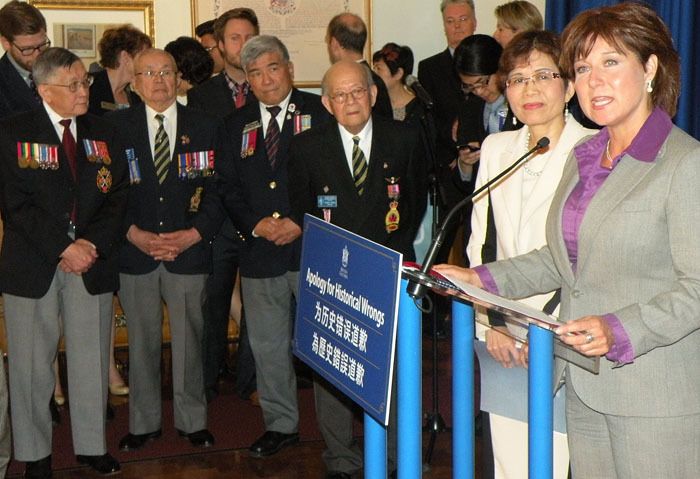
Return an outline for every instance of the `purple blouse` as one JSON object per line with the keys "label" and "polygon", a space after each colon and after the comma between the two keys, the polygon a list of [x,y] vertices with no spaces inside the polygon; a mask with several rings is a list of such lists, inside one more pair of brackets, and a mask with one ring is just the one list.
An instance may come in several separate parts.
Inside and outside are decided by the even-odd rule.
{"label": "purple blouse", "polygon": [[[625,154],[638,161],[653,162],[672,128],[671,119],[662,109],[655,108],[633,140],[629,147],[613,160],[612,168],[608,169],[600,165],[609,137],[608,128],[603,128],[600,132],[574,149],[574,155],[578,164],[579,180],[564,204],[562,215],[562,232],[572,269],[576,273],[578,253],[578,234],[585,213],[591,201],[606,179]],[[634,351],[624,327],[615,314],[606,314],[602,316],[611,328],[615,339],[614,344],[606,356],[608,359],[622,364],[632,362],[634,358]],[[486,290],[497,293],[498,288],[486,266],[475,267]]]}

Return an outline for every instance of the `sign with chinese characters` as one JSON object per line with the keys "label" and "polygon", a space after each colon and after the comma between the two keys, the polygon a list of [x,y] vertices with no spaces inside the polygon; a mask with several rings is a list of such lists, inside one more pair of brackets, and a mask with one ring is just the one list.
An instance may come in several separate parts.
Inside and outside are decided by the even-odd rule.
{"label": "sign with chinese characters", "polygon": [[307,214],[304,221],[303,244],[299,280],[299,291],[294,343],[294,353],[355,402],[380,423],[387,425],[390,403],[402,258],[401,254]]}

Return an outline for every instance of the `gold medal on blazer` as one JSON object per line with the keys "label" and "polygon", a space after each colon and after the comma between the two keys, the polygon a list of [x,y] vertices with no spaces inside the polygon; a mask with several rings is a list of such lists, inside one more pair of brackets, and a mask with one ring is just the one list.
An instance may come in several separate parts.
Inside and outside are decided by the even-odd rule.
{"label": "gold medal on blazer", "polygon": [[58,145],[54,145],[25,142],[17,142],[17,156],[19,168],[26,169],[24,168],[39,169],[37,168],[55,170],[59,167],[58,156]]}
{"label": "gold medal on blazer", "polygon": [[385,226],[388,233],[395,231],[399,228],[400,220],[400,215],[398,210],[400,194],[399,178],[397,177],[384,178],[387,183],[387,193],[389,200],[389,210],[385,217]]}
{"label": "gold medal on blazer", "polygon": [[111,159],[106,142],[97,140],[83,139],[83,145],[86,155],[87,160],[92,163],[102,164],[107,165],[111,165]]}
{"label": "gold medal on blazer", "polygon": [[261,121],[255,121],[245,125],[243,129],[241,143],[241,158],[244,159],[250,156],[254,155],[257,143],[258,130],[261,126]]}
{"label": "gold medal on blazer", "polygon": [[188,211],[195,213],[199,211],[199,207],[201,202],[201,198],[203,191],[203,187],[196,187],[195,191],[190,200],[190,206]]}
{"label": "gold medal on blazer", "polygon": [[96,184],[99,190],[103,193],[108,193],[111,187],[112,183],[112,176],[110,170],[103,166],[97,172]]}

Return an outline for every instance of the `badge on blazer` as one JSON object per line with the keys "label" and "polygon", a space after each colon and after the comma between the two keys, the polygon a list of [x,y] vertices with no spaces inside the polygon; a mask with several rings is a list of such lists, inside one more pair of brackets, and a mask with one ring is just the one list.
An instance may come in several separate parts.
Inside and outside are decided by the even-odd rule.
{"label": "badge on blazer", "polygon": [[399,227],[400,219],[400,215],[398,210],[400,193],[399,178],[397,177],[384,178],[388,182],[387,189],[387,194],[390,201],[389,204],[389,210],[385,217],[386,232],[390,233],[397,230]]}
{"label": "badge on blazer", "polygon": [[133,148],[125,149],[125,153],[127,158],[129,170],[130,180],[130,184],[137,184],[141,182],[141,176],[139,167],[138,160],[135,155],[135,151]]}
{"label": "badge on blazer", "polygon": [[190,206],[188,211],[195,213],[199,211],[199,207],[201,202],[201,198],[203,190],[203,187],[196,187],[195,191],[190,200]]}
{"label": "badge on blazer", "polygon": [[257,136],[258,130],[261,126],[260,121],[255,121],[245,125],[243,129],[242,135],[241,148],[241,159],[254,155],[257,142]]}
{"label": "badge on blazer", "polygon": [[178,177],[181,179],[192,179],[198,177],[205,177],[213,175],[214,165],[214,150],[204,150],[202,151],[182,153],[178,154]]}
{"label": "badge on blazer", "polygon": [[106,167],[102,166],[98,172],[96,182],[98,189],[103,193],[108,193],[111,187],[112,183],[112,176],[110,171]]}
{"label": "badge on blazer", "polygon": [[190,144],[191,140],[189,136],[187,135],[182,135],[180,139],[182,145],[186,145]]}
{"label": "badge on blazer", "polygon": [[302,111],[296,110],[294,114],[294,135],[298,134],[311,128],[311,115],[307,114],[301,114]]}
{"label": "badge on blazer", "polygon": [[59,167],[58,158],[58,145],[54,145],[25,142],[17,142],[17,154],[18,166],[23,169],[27,168],[36,169],[38,168],[55,170]]}
{"label": "badge on blazer", "polygon": [[89,162],[94,163],[107,165],[111,165],[111,159],[106,142],[97,140],[83,139],[83,144],[86,155]]}

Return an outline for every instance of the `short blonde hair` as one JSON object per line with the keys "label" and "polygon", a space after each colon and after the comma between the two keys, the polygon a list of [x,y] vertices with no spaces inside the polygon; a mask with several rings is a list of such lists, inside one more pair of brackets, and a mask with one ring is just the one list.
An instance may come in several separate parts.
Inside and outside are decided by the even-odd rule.
{"label": "short blonde hair", "polygon": [[535,5],[527,1],[521,0],[516,0],[500,5],[495,8],[494,13],[497,19],[509,27],[518,32],[534,30],[542,30],[544,25],[543,17]]}

